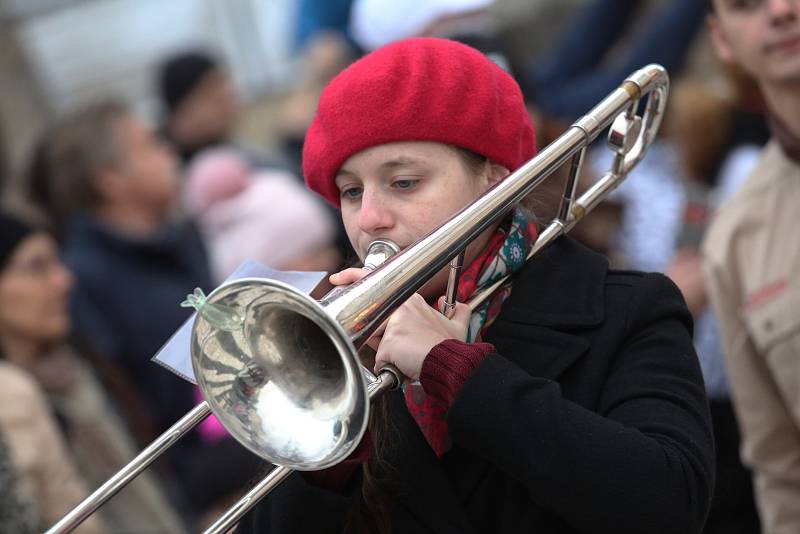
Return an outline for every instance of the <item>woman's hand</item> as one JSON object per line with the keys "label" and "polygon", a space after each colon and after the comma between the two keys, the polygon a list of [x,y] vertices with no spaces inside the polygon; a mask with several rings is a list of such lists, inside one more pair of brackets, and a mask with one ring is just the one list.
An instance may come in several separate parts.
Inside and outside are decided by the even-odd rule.
{"label": "woman's hand", "polygon": [[330,283],[335,286],[349,285],[357,281],[366,276],[370,272],[368,269],[352,267],[330,275],[329,278]]}
{"label": "woman's hand", "polygon": [[[419,380],[422,363],[432,348],[443,341],[449,339],[466,340],[471,312],[466,304],[458,303],[450,320],[428,304],[423,297],[415,293],[389,317],[382,328],[377,331],[374,337],[379,339],[375,363],[375,371],[378,372],[385,363],[394,364],[408,379]],[[440,308],[444,297],[440,297],[439,306]]]}
{"label": "woman's hand", "polygon": [[[352,267],[330,275],[329,280],[330,283],[335,286],[345,286],[353,283],[361,279],[371,272],[370,270],[363,268]],[[367,345],[375,351],[377,351],[379,340],[386,323],[384,322],[378,329],[366,342]]]}

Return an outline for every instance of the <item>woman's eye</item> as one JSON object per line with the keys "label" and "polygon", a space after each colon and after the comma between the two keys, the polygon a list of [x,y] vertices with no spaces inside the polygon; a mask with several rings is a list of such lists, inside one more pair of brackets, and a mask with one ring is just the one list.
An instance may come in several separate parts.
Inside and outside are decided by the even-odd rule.
{"label": "woman's eye", "polygon": [[350,200],[358,198],[360,196],[362,189],[361,187],[357,187],[352,187],[346,188],[341,191],[341,197],[346,199],[350,199]]}
{"label": "woman's eye", "polygon": [[407,179],[400,179],[394,181],[392,185],[399,189],[407,189],[411,188],[419,182],[419,180]]}

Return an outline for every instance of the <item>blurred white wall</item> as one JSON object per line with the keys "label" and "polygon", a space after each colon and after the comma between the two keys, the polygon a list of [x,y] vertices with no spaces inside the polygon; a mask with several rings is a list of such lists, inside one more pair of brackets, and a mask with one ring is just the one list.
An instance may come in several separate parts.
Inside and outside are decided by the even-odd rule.
{"label": "blurred white wall", "polygon": [[61,6],[18,20],[13,29],[44,96],[56,113],[67,111],[82,103],[108,96],[122,97],[146,117],[155,120],[158,112],[157,95],[153,92],[154,77],[158,63],[171,52],[196,46],[211,50],[227,63],[237,85],[245,99],[285,86],[291,74],[290,42],[294,0],[95,0],[94,1],[56,2]]}
{"label": "blurred white wall", "polygon": [[[261,106],[275,94],[284,92],[293,85],[299,60],[292,55],[297,0],[0,0],[0,142],[6,146],[0,148],[9,161],[14,183],[22,171],[32,146],[49,121],[85,103],[104,98],[122,99],[153,126],[159,123],[160,107],[155,83],[158,66],[169,53],[193,47],[202,47],[214,53],[228,66],[245,105]],[[260,141],[269,138],[261,127],[253,129],[249,129]]]}

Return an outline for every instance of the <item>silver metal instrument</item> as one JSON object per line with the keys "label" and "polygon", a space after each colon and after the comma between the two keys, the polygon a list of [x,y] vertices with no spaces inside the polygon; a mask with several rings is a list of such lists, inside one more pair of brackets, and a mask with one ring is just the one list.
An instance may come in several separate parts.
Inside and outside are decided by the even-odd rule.
{"label": "silver metal instrument", "polygon": [[[570,160],[570,171],[557,217],[542,230],[528,258],[570,229],[620,183],[641,160],[654,139],[662,119],[669,90],[669,76],[661,66],[649,65],[633,73],[614,91],[531,160],[415,244],[394,255],[386,253],[385,261],[358,282],[336,290],[317,301],[282,283],[264,279],[246,279],[225,284],[210,294],[207,300],[215,314],[198,314],[192,333],[192,357],[195,376],[206,399],[116,475],[47,532],[54,533],[69,532],[157,457],[163,450],[211,412],[240,443],[277,467],[209,528],[205,533],[224,533],[293,470],[319,470],[335,465],[354,451],[366,429],[371,399],[398,385],[403,378],[393,369],[384,369],[376,376],[360,364],[357,351],[393,311],[451,261],[453,269],[460,268],[459,256],[469,243],[498,221],[554,171]],[[615,154],[612,168],[580,197],[575,199],[577,182],[587,147],[610,125],[608,144]],[[468,304],[473,309],[509,280],[503,279],[473,296]],[[449,308],[454,305],[455,288],[448,291]],[[636,114],[644,98],[642,115]]]}

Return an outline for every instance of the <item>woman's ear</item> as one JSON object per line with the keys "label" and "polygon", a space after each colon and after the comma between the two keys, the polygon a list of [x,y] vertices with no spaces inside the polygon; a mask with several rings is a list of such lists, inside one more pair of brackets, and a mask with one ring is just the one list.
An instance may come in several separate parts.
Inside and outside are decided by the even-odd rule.
{"label": "woman's ear", "polygon": [[93,176],[92,185],[101,203],[108,200],[117,200],[122,198],[126,195],[125,178],[127,178],[113,168],[105,167],[94,171]]}
{"label": "woman's ear", "polygon": [[487,178],[488,186],[491,187],[498,183],[507,177],[510,173],[508,169],[501,165],[487,160],[486,165],[487,165],[486,174]]}
{"label": "woman's ear", "polygon": [[728,37],[723,28],[717,15],[712,14],[707,16],[706,23],[711,37],[711,41],[718,56],[723,62],[735,62],[735,57],[729,43]]}

